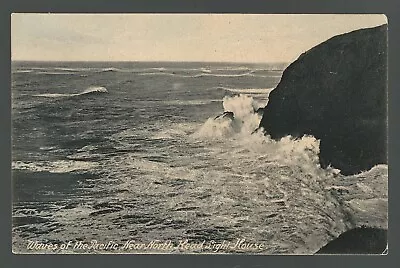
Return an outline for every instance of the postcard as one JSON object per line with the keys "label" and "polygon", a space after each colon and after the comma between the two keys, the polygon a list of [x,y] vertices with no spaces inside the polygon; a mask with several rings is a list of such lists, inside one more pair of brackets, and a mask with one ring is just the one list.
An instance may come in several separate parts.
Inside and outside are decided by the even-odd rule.
{"label": "postcard", "polygon": [[375,14],[115,14],[63,14],[15,13],[11,15],[12,175],[12,250],[18,254],[209,254],[280,255],[343,254],[386,254],[388,221],[387,98],[387,20],[385,15]]}

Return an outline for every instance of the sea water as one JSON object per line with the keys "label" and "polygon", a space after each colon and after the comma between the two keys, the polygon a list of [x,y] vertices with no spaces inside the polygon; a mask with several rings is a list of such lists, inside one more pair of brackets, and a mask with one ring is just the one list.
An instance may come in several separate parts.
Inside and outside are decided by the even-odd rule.
{"label": "sea water", "polygon": [[[312,254],[347,229],[363,225],[387,228],[387,165],[379,165],[358,175],[343,177],[335,167],[322,170],[318,163],[319,141],[310,135],[297,140],[288,136],[276,142],[257,130],[261,115],[253,112],[267,104],[269,92],[279,83],[285,64],[257,64],[136,62],[127,63],[49,62],[13,62],[12,67],[12,116],[13,252],[54,252],[193,253]],[[214,118],[225,111],[234,112],[236,118]],[[59,245],[70,245],[62,251]]]}

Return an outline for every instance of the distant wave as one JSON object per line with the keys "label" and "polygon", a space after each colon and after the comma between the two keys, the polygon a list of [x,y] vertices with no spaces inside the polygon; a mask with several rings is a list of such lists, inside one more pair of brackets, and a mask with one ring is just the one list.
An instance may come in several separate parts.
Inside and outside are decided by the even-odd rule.
{"label": "distant wave", "polygon": [[212,71],[212,70],[205,68],[200,68],[200,70],[204,73],[211,73]]}
{"label": "distant wave", "polygon": [[105,67],[106,68],[98,67],[55,67],[33,67],[26,70],[17,70],[12,72],[17,73],[24,73],[33,72],[36,74],[69,74],[73,73],[76,74],[84,72],[89,73],[96,73],[115,72],[132,73],[139,72],[137,73],[144,72],[151,72],[158,71],[163,72],[167,70],[167,69],[163,67],[147,68],[132,68],[134,69],[127,68]]}
{"label": "distant wave", "polygon": [[78,75],[83,76],[85,75],[81,74],[79,70],[64,68],[66,69],[60,68],[55,68],[47,69],[39,68],[37,69],[33,68],[31,69],[18,70],[14,70],[13,69],[12,74],[23,74],[42,75]]}
{"label": "distant wave", "polygon": [[83,71],[87,70],[87,68],[73,68],[59,67],[55,67],[51,69],[55,70],[64,71],[76,72]]}
{"label": "distant wave", "polygon": [[85,95],[90,94],[97,94],[108,93],[108,91],[105,87],[97,86],[92,86],[79,93],[72,93],[68,94],[62,93],[49,93],[33,95],[36,97],[59,98],[66,97],[73,97]]}
{"label": "distant wave", "polygon": [[76,75],[79,73],[73,72],[53,72],[55,71],[50,72],[46,71],[47,72],[35,72],[35,74],[48,75]]}
{"label": "distant wave", "polygon": [[34,71],[32,70],[13,70],[12,73],[16,73],[14,74],[21,73],[31,73]]}
{"label": "distant wave", "polygon": [[117,72],[122,71],[122,69],[114,68],[115,67],[103,68],[63,68],[57,67],[55,68],[51,68],[47,69],[42,72],[36,72],[39,74],[68,74],[68,73],[72,74],[76,74],[79,72],[91,72],[95,73],[110,72]]}
{"label": "distant wave", "polygon": [[49,67],[45,68],[39,67],[32,67],[32,68],[21,70],[16,70],[12,72],[15,73],[28,73],[39,74],[48,75],[55,74],[53,75],[74,74],[79,74],[83,72],[90,73],[114,72],[131,72],[131,70],[125,69],[120,69],[112,67],[103,68],[91,67],[82,67],[77,68],[69,67]]}
{"label": "distant wave", "polygon": [[[275,77],[275,75],[256,74],[257,72],[272,71],[278,71],[276,70],[271,70],[267,68],[252,68],[244,66],[234,67],[211,67],[187,68],[163,67],[132,68],[101,67],[51,67],[32,67],[28,69],[18,70],[13,71],[13,73],[28,73],[46,75],[75,75],[83,73],[106,73],[110,72],[133,73],[140,75],[166,75],[187,78],[196,78],[205,76],[220,77],[238,77],[247,76],[263,78],[271,77]],[[242,73],[231,73],[238,71]],[[194,71],[194,75],[189,73]],[[219,71],[226,71],[222,73]],[[189,74],[185,74],[187,71]]]}
{"label": "distant wave", "polygon": [[215,89],[220,89],[228,91],[235,93],[248,94],[268,94],[275,88],[237,88],[219,87],[218,87],[209,88],[212,90]]}
{"label": "distant wave", "polygon": [[105,68],[99,69],[95,72],[121,72],[122,70],[123,69],[113,68],[115,67],[111,67],[109,68]]}
{"label": "distant wave", "polygon": [[[254,73],[261,70],[251,70],[247,69],[248,71],[244,73],[214,73],[212,72],[219,69],[212,69],[214,70],[201,68],[199,69],[193,69],[193,70],[197,71],[201,71],[201,73],[196,73],[192,75],[188,74],[181,74],[173,72],[148,72],[138,73],[138,75],[145,76],[157,75],[166,76],[171,76],[185,78],[190,78],[211,77],[244,77],[248,76],[249,77],[264,78],[277,77],[281,77],[281,75],[265,75]],[[190,69],[183,69],[179,71],[187,71],[192,70]],[[268,71],[266,70],[262,70],[263,71]],[[177,72],[180,70],[176,70]]]}
{"label": "distant wave", "polygon": [[152,68],[146,68],[141,70],[155,70],[164,71],[168,70],[164,67],[156,67]]}
{"label": "distant wave", "polygon": [[159,75],[170,76],[186,78],[191,78],[210,77],[236,77],[251,76],[252,74],[252,72],[248,72],[239,74],[214,74],[209,72],[205,72],[198,74],[191,75],[187,75],[172,73],[168,73],[160,72],[158,73],[154,72],[150,72],[148,73],[139,73],[138,75],[144,76],[155,75]]}
{"label": "distant wave", "polygon": [[213,70],[215,70],[222,71],[220,70],[227,71],[247,71],[254,70],[250,68],[245,66],[241,66],[235,67],[231,66],[227,66],[225,67],[221,67],[213,68]]}
{"label": "distant wave", "polygon": [[282,76],[280,75],[262,75],[251,73],[253,74],[248,75],[252,77],[263,78],[270,78],[275,77],[279,78]]}
{"label": "distant wave", "polygon": [[152,72],[156,71],[163,72],[167,70],[167,69],[163,67],[147,68],[122,68],[124,69],[112,67],[108,67],[106,68],[93,68],[89,70],[85,70],[88,71],[90,71],[98,73],[115,72],[126,73],[133,73],[148,72]]}

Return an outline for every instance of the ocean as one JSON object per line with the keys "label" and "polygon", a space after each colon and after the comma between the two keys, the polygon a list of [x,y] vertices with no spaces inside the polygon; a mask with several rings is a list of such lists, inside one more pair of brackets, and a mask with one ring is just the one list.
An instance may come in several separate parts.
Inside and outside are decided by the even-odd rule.
{"label": "ocean", "polygon": [[[320,169],[318,160],[319,141],[310,135],[297,140],[289,136],[275,142],[257,129],[261,116],[256,110],[267,105],[269,93],[279,82],[286,64],[263,64],[183,62],[12,62],[12,111],[13,251],[19,253],[227,253],[254,254],[312,254],[344,231],[359,226],[387,227],[387,165],[379,165],[358,175],[343,177],[335,167]],[[225,111],[234,112],[234,119],[219,117]]]}

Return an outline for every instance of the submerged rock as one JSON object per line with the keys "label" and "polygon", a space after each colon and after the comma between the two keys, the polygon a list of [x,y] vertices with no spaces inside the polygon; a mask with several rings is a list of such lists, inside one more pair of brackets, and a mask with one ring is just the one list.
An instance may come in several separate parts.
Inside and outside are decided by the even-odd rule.
{"label": "submerged rock", "polygon": [[234,113],[229,111],[226,111],[220,115],[216,116],[214,119],[214,120],[219,119],[228,118],[232,120],[234,119]]}
{"label": "submerged rock", "polygon": [[321,166],[324,168],[330,165],[341,170],[344,175],[355,174],[369,169],[375,165],[387,163],[386,143],[387,139],[387,24],[378,27],[358,30],[331,38],[304,53],[295,61],[287,67],[278,86],[270,93],[268,104],[265,108],[260,125],[273,139],[279,139],[287,135],[300,137],[306,134],[311,135],[321,140],[319,157]]}

